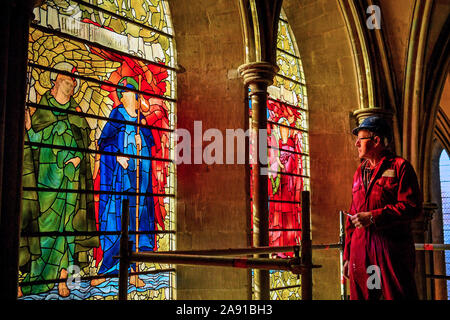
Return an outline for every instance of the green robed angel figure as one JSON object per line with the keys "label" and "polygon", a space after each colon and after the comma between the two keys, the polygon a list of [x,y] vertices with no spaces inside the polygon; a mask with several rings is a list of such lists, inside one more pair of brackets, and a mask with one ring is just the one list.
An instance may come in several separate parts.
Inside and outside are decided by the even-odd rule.
{"label": "green robed angel figure", "polygon": [[[42,96],[39,104],[54,107],[51,111],[39,108],[32,112],[27,108],[25,118],[25,125],[27,132],[25,139],[32,142],[54,145],[51,147],[25,146],[24,153],[23,187],[49,188],[52,190],[23,191],[22,232],[57,232],[96,231],[93,194],[76,192],[81,190],[93,190],[93,182],[89,154],[71,149],[62,149],[57,146],[87,149],[90,144],[90,129],[86,120],[81,116],[66,113],[65,110],[81,111],[73,97],[79,86],[77,79],[64,74],[51,73],[53,87]],[[68,278],[68,268],[72,266],[85,267],[88,263],[88,250],[99,245],[98,237],[86,236],[44,236],[37,237],[25,237],[21,239],[20,262],[21,270],[27,274],[22,282],[30,282],[46,280],[64,279]],[[51,290],[55,283],[40,283],[19,286],[18,296],[43,293]],[[53,67],[56,69],[76,73],[75,67],[67,62],[60,62]],[[57,291],[61,297],[66,297],[71,293],[65,282],[59,282]],[[75,192],[64,192],[66,188]]]}

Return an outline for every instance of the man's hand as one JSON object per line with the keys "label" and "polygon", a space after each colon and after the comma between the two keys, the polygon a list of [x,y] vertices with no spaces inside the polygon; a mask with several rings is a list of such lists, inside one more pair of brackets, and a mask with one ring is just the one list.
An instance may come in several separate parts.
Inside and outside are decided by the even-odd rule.
{"label": "man's hand", "polygon": [[67,165],[68,163],[72,163],[76,169],[79,164],[81,160],[79,157],[75,157],[73,158],[72,158],[64,163]]}
{"label": "man's hand", "polygon": [[349,269],[348,265],[349,263],[348,261],[344,261],[343,268],[343,274],[344,278],[349,279]]}
{"label": "man's hand", "polygon": [[129,157],[117,156],[116,155],[117,162],[125,169],[127,169],[128,165],[128,163]]}
{"label": "man's hand", "polygon": [[139,150],[140,152],[142,144],[141,137],[138,133],[137,135],[136,133],[135,138],[137,150]]}
{"label": "man's hand", "polygon": [[372,213],[370,212],[359,212],[352,216],[350,216],[351,221],[355,227],[360,228],[370,226],[368,225],[372,224]]}
{"label": "man's hand", "polygon": [[27,131],[31,129],[32,124],[31,121],[31,117],[30,110],[31,109],[27,108],[25,110],[25,127]]}

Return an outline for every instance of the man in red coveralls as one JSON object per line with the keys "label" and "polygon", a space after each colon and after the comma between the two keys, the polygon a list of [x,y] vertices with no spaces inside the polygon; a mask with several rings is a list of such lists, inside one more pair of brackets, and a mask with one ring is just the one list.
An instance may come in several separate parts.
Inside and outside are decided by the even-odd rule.
{"label": "man in red coveralls", "polygon": [[392,136],[390,127],[384,119],[378,116],[372,116],[367,118],[356,128],[351,132],[358,137],[355,144],[358,150],[358,156],[362,161],[354,176],[352,191],[352,203],[346,225],[346,240],[344,254],[344,276],[350,280],[350,299],[354,300],[403,299],[418,299],[417,290],[414,278],[415,258],[415,251],[410,224],[411,220],[419,215],[422,209],[422,198],[414,169],[408,161],[391,153],[386,147]]}

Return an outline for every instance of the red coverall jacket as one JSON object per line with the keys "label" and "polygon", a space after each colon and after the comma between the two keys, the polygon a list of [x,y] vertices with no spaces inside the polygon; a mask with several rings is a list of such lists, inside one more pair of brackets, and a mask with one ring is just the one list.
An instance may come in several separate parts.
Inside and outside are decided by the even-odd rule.
{"label": "red coverall jacket", "polygon": [[[415,260],[415,250],[410,225],[410,221],[421,213],[422,207],[422,198],[416,175],[413,168],[409,162],[386,151],[383,158],[375,168],[367,190],[365,190],[361,174],[361,164],[354,175],[352,193],[352,203],[349,213],[353,215],[360,212],[371,211],[373,216],[374,224],[361,228],[355,228],[347,216],[346,229],[346,241],[344,253],[344,261],[349,261],[350,299],[379,299],[381,294],[386,299],[417,299],[417,291],[414,278]],[[367,270],[370,265],[379,266],[381,285],[380,291],[373,287],[370,290],[367,284],[368,277],[372,282],[375,268]]]}

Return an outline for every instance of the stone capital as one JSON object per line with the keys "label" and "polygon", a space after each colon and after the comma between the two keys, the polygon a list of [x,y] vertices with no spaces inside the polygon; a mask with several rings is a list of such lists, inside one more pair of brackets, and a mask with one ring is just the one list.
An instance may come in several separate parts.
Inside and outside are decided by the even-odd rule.
{"label": "stone capital", "polygon": [[385,110],[380,108],[362,108],[364,109],[359,109],[353,112],[353,114],[357,119],[357,124],[361,123],[364,119],[370,116],[380,116],[384,118],[389,121],[391,121],[393,116],[393,112],[389,110]]}
{"label": "stone capital", "polygon": [[273,79],[276,73],[279,69],[278,66],[271,64],[267,62],[254,62],[239,66],[238,71],[243,78],[244,84],[247,85],[258,83],[263,83],[267,85],[271,85],[273,83]]}
{"label": "stone capital", "polygon": [[427,230],[431,221],[433,218],[434,214],[438,208],[438,206],[436,203],[430,202],[424,202],[423,204],[424,224],[424,229]]}
{"label": "stone capital", "polygon": [[437,204],[436,203],[428,202],[424,202],[423,205],[423,214],[419,216],[419,217],[412,221],[412,225],[411,223],[413,234],[417,235],[416,236],[416,241],[423,242],[422,238],[424,237],[426,231],[427,232],[428,231],[430,222],[432,220],[434,213],[438,208]]}

